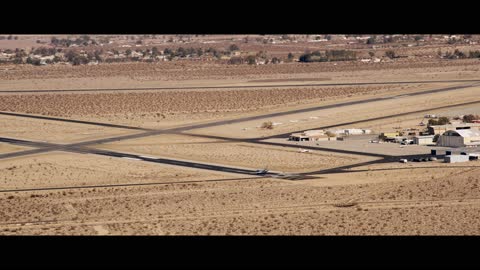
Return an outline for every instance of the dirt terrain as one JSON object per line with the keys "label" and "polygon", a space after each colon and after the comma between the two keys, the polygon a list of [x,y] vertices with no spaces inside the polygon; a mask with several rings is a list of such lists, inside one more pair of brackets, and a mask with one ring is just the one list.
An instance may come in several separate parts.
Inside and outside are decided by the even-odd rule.
{"label": "dirt terrain", "polygon": [[59,121],[43,120],[0,115],[0,121],[2,128],[0,131],[0,137],[23,139],[56,143],[71,143],[107,137],[130,134],[138,132],[134,130],[122,129],[72,123],[67,123]]}
{"label": "dirt terrain", "polygon": [[[151,186],[147,187],[90,189],[78,190],[27,192],[16,195],[0,194],[3,206],[1,229],[3,234],[85,234],[90,235],[113,234],[148,234],[241,235],[245,234],[298,235],[374,235],[378,234],[407,235],[414,234],[453,235],[476,234],[478,230],[479,179],[475,177],[480,167],[476,164],[468,169],[459,165],[447,170],[432,168],[429,172],[434,172],[433,177],[407,177],[408,172],[399,174],[404,168],[384,172],[378,171],[354,173],[362,180],[325,185],[321,183],[336,177],[336,182],[340,179],[357,179],[352,175],[333,176],[325,175],[321,179],[302,182],[283,181],[274,179]],[[344,201],[354,199],[355,205],[347,207]],[[368,183],[373,177],[384,180],[377,183]],[[422,170],[409,167],[408,171],[416,174]],[[403,174],[405,179],[390,180]],[[450,178],[455,174],[455,180]]]}
{"label": "dirt terrain", "polygon": [[[395,144],[371,146],[366,137],[348,145],[349,141],[298,143],[284,140],[289,133],[324,127],[372,129],[376,133],[418,126],[426,113],[445,115],[480,114],[479,85],[420,95],[413,95],[423,91],[462,86],[472,82],[428,82],[424,81],[478,80],[480,76],[479,59],[446,60],[419,57],[412,59],[402,58],[380,63],[343,62],[297,63],[251,66],[189,61],[146,63],[126,63],[77,66],[49,65],[45,66],[15,65],[0,65],[0,111],[22,113],[28,117],[0,114],[0,138],[32,141],[28,148],[14,143],[0,142],[0,155],[35,149],[35,141],[62,144],[85,142],[84,148],[59,150],[40,145],[45,152],[0,158],[0,235],[478,235],[480,230],[480,193],[479,184],[480,160],[450,165],[441,161],[399,164],[398,157],[405,155],[427,155],[430,147],[402,148]],[[265,45],[275,54],[318,46],[304,42],[289,46]],[[158,129],[184,127],[181,131],[173,131],[169,134],[101,125],[101,123]],[[420,46],[397,51],[401,54],[431,55],[440,47]],[[300,84],[362,83],[363,82],[396,82],[390,84],[327,86],[294,86]],[[91,123],[76,123],[33,117],[39,115],[95,122]],[[103,90],[86,92],[34,92],[40,90],[99,89]],[[118,138],[113,143],[86,143],[103,138]],[[295,173],[305,178],[290,179],[276,172]],[[134,90],[148,87],[178,87],[170,90]],[[268,166],[272,174],[258,175],[254,171]],[[221,166],[251,171],[246,173],[224,171]],[[343,103],[378,99],[372,102],[333,106]],[[266,121],[272,121],[273,129],[259,128]],[[27,45],[35,42],[36,37],[19,40]],[[258,50],[262,44],[248,44],[247,49]],[[146,156],[147,161],[127,157],[131,155]],[[33,90],[27,93],[6,93],[11,90]],[[205,123],[212,125],[195,128],[190,125]],[[235,42],[226,37],[221,46]],[[133,134],[141,136],[124,138],[120,136]],[[105,90],[121,87],[127,91]],[[162,163],[160,159],[170,159],[172,163]],[[219,121],[243,119],[232,123]],[[115,47],[124,44],[116,39]],[[381,55],[386,47],[375,52]],[[478,48],[465,46],[465,50]],[[279,135],[283,138],[267,138]]]}
{"label": "dirt terrain", "polygon": [[74,155],[62,152],[51,152],[53,153],[35,155],[27,158],[16,158],[10,159],[0,162],[1,169],[3,173],[0,177],[0,186],[1,190],[43,188],[62,187],[74,187],[102,185],[135,184],[192,181],[206,180],[228,178],[242,178],[242,175],[234,175],[211,172],[206,172],[192,169],[171,167],[159,164],[144,163],[126,159],[107,157],[101,157],[87,154],[81,155]]}
{"label": "dirt terrain", "polygon": [[262,146],[246,143],[231,143],[227,141],[207,139],[196,139],[190,136],[183,136],[159,135],[161,136],[150,137],[94,146],[98,148],[105,149],[119,150],[122,152],[130,152],[143,154],[151,156],[170,157],[185,159],[190,159],[205,162],[238,166],[257,169],[267,167],[272,170],[290,172],[305,172],[334,167],[342,166],[366,160],[360,156],[350,156],[319,151],[315,151],[300,153],[301,147],[297,148],[285,149],[280,147]]}

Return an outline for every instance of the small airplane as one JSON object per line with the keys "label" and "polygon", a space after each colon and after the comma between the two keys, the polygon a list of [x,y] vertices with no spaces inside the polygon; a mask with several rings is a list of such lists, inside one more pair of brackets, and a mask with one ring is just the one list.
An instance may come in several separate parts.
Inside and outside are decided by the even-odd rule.
{"label": "small airplane", "polygon": [[301,149],[300,147],[299,152],[302,153],[306,153],[311,151],[306,149]]}
{"label": "small airplane", "polygon": [[264,175],[270,171],[266,168],[264,169],[260,169],[255,171],[255,174],[258,175]]}

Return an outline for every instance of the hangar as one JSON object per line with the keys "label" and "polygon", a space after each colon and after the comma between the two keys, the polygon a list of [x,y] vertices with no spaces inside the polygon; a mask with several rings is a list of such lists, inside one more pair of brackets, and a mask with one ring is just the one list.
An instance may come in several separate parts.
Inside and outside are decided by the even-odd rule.
{"label": "hangar", "polygon": [[452,147],[478,146],[480,146],[480,131],[476,130],[468,129],[463,129],[459,130],[449,130],[443,133],[439,138],[437,142],[437,146]]}

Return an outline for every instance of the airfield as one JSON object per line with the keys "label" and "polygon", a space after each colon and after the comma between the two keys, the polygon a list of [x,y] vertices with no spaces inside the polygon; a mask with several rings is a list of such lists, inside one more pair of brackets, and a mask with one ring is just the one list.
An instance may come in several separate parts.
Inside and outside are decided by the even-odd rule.
{"label": "airfield", "polygon": [[[417,125],[427,113],[448,114],[480,112],[480,74],[478,63],[467,60],[453,60],[451,65],[408,66],[389,64],[377,69],[363,68],[328,69],[328,63],[292,63],[274,67],[229,67],[226,73],[218,67],[193,65],[180,68],[167,63],[160,71],[150,70],[148,79],[134,74],[150,67],[138,66],[133,75],[126,74],[123,66],[92,67],[93,72],[84,67],[41,67],[41,71],[32,73],[28,68],[13,69],[0,85],[0,234],[5,235],[384,235],[478,235],[480,227],[480,194],[479,183],[480,161],[447,165],[441,161],[401,164],[399,159],[429,157],[431,147],[410,145],[403,147],[393,143],[375,144],[369,143],[376,135],[352,137],[343,141],[311,143],[287,141],[289,134],[310,129],[339,128],[368,128],[377,133],[391,131],[394,127]],[[271,129],[259,128],[266,120],[277,124]],[[264,168],[270,170],[265,174],[255,173]]]}

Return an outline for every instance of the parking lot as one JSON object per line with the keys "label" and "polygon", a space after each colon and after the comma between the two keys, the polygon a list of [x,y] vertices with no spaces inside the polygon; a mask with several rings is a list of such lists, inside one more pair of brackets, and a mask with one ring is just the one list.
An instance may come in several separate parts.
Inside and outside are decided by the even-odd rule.
{"label": "parking lot", "polygon": [[430,154],[432,149],[436,149],[438,153],[443,155],[446,150],[451,150],[451,148],[432,146],[410,145],[401,145],[398,143],[386,143],[382,142],[376,143],[370,143],[370,141],[378,141],[377,135],[355,135],[347,137],[342,141],[338,140],[326,141],[307,141],[303,142],[293,141],[289,141],[285,138],[268,139],[269,142],[279,142],[289,144],[298,145],[300,149],[303,146],[325,148],[335,150],[343,150],[359,152],[367,154],[375,154],[391,156],[421,155]]}

